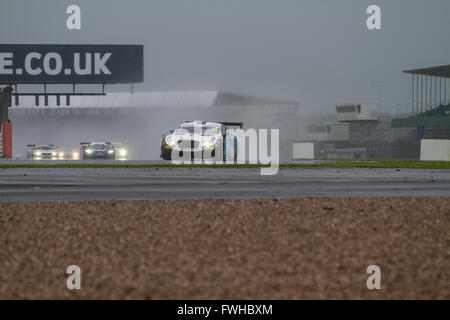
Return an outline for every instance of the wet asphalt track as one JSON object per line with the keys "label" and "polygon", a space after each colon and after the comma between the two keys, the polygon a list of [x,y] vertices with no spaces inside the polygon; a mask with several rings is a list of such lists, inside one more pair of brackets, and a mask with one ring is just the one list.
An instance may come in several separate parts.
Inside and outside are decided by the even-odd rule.
{"label": "wet asphalt track", "polygon": [[0,201],[6,202],[19,201],[74,201],[97,200],[142,200],[165,199],[196,199],[259,198],[276,197],[280,198],[303,197],[450,197],[450,170],[412,169],[325,168],[282,168],[276,176],[261,176],[258,168],[5,168],[0,168]]}

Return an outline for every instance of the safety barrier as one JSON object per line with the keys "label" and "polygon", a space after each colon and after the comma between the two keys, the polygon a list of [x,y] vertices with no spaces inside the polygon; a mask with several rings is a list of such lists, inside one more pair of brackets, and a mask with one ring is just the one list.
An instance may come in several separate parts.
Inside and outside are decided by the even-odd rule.
{"label": "safety barrier", "polygon": [[393,142],[373,144],[367,146],[367,157],[371,159],[420,159],[420,140],[398,140]]}

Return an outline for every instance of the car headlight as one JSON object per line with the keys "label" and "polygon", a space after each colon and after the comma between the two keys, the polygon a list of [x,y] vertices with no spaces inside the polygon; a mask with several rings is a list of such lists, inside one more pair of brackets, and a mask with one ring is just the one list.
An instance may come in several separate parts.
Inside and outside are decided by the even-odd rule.
{"label": "car headlight", "polygon": [[62,152],[60,152],[59,155],[60,158],[63,158],[64,157],[64,153]]}
{"label": "car headlight", "polygon": [[56,156],[57,154],[57,152],[56,151],[52,151],[52,156]]}
{"label": "car headlight", "polygon": [[214,139],[207,139],[209,140],[204,140],[202,141],[202,145],[204,148],[208,148],[214,146],[216,142],[216,140]]}
{"label": "car headlight", "polygon": [[110,154],[114,153],[114,150],[108,150],[109,155]]}
{"label": "car headlight", "polygon": [[34,151],[34,154],[38,156],[42,155],[41,154],[41,152],[39,151]]}
{"label": "car headlight", "polygon": [[92,150],[91,149],[87,149],[86,152],[87,154],[91,154],[92,152]]}
{"label": "car headlight", "polygon": [[78,158],[79,156],[78,152],[73,152],[72,155],[73,158]]}
{"label": "car headlight", "polygon": [[119,152],[120,156],[125,156],[127,154],[127,150],[125,149],[121,149]]}
{"label": "car headlight", "polygon": [[170,135],[169,135],[165,137],[165,143],[170,146],[174,146],[175,145],[175,141],[174,141],[172,136]]}

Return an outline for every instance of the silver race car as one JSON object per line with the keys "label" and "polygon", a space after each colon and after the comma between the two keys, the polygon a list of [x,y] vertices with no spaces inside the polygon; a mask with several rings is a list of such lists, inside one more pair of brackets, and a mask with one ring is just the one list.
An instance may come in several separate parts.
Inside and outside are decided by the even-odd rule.
{"label": "silver race car", "polygon": [[57,147],[56,147],[52,144],[31,144],[27,145],[27,159],[44,160],[44,159],[51,160],[57,160],[58,158],[58,152]]}
{"label": "silver race car", "polygon": [[236,127],[243,128],[243,122],[213,122],[191,121],[186,121],[177,128],[162,136],[160,157],[165,160],[174,160],[173,153],[177,152],[177,158],[183,158],[184,153],[189,152],[192,159],[199,157],[204,160],[208,160],[208,155],[212,158],[221,155],[224,161],[237,161],[237,138],[227,129],[231,127]]}

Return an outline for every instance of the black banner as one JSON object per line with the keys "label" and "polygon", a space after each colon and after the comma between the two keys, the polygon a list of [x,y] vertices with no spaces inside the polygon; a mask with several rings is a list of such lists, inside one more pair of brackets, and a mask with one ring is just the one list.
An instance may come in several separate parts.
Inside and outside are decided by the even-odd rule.
{"label": "black banner", "polygon": [[132,318],[135,313],[139,318],[156,319],[195,320],[204,319],[208,320],[251,319],[315,319],[333,319],[338,318],[353,319],[383,319],[388,315],[402,318],[416,317],[433,318],[444,313],[448,308],[448,301],[293,301],[267,300],[263,301],[241,300],[199,300],[178,300],[172,301],[158,300],[150,301],[0,301],[0,307],[4,312],[9,311],[17,317],[25,317],[29,311],[33,316],[37,314],[45,314],[46,318],[64,319],[68,316],[78,319],[87,317],[85,316],[105,318],[112,317],[119,319],[124,318]]}
{"label": "black banner", "polygon": [[14,45],[0,44],[0,84],[91,84],[136,83],[143,82],[143,45]]}

